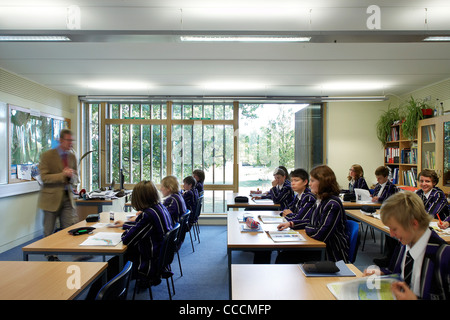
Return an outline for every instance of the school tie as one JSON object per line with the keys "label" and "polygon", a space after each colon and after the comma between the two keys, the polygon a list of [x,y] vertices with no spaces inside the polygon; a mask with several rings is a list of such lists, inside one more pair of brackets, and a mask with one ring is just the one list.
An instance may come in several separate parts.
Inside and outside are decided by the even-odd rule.
{"label": "school tie", "polygon": [[410,286],[412,276],[412,272],[414,261],[408,250],[407,254],[406,254],[404,270],[404,279],[407,285]]}

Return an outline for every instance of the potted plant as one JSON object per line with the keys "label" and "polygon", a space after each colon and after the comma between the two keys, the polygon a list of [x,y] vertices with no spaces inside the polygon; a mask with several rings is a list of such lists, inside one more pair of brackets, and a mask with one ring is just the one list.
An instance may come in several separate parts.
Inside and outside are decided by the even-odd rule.
{"label": "potted plant", "polygon": [[385,110],[378,120],[376,126],[377,137],[384,146],[388,140],[388,138],[391,133],[391,126],[396,122],[401,120],[400,109],[399,107],[393,107],[392,108],[390,104],[386,112]]}
{"label": "potted plant", "polygon": [[422,100],[416,100],[411,96],[407,103],[403,106],[404,110],[405,118],[402,124],[402,130],[404,139],[415,139],[417,136],[418,121],[424,118],[424,111],[426,115],[429,109],[431,109],[431,116],[432,114],[432,109],[427,103]]}

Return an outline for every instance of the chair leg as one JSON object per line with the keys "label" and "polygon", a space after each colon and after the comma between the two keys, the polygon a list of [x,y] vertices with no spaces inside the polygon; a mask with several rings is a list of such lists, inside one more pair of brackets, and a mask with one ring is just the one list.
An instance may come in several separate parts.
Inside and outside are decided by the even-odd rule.
{"label": "chair leg", "polygon": [[191,231],[189,228],[190,239],[191,241],[191,245],[192,247],[194,253],[195,251],[193,241]]}
{"label": "chair leg", "polygon": [[149,285],[149,292],[150,300],[153,300],[152,289],[151,290],[151,285]]}
{"label": "chair leg", "polygon": [[180,257],[179,254],[179,250],[177,250],[176,254],[177,252],[177,255],[179,264],[180,272],[180,276],[183,276],[182,270]]}
{"label": "chair leg", "polygon": [[195,226],[197,233],[198,241],[200,244],[200,235],[199,237],[200,230],[198,222],[197,221],[194,225],[194,228]]}
{"label": "chair leg", "polygon": [[171,294],[169,282],[168,278],[166,278],[167,287],[168,289],[169,299],[172,300],[172,295]]}
{"label": "chair leg", "polygon": [[365,244],[366,240],[367,233],[369,226],[366,226],[366,228],[364,238],[362,247],[361,251],[364,251]]}

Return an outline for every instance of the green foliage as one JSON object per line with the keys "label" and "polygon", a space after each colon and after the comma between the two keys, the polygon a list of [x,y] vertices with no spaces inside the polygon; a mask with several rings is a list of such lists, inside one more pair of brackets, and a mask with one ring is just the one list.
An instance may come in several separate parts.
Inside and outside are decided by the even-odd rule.
{"label": "green foliage", "polygon": [[423,119],[422,109],[430,108],[428,104],[421,100],[416,100],[411,96],[407,103],[403,105],[405,116],[404,121],[402,124],[402,128],[403,136],[408,139],[414,139],[417,137],[418,121]]}
{"label": "green foliage", "polygon": [[400,107],[392,107],[389,105],[388,109],[384,111],[376,123],[376,127],[377,137],[384,147],[386,143],[391,131],[391,126],[397,121],[401,120]]}

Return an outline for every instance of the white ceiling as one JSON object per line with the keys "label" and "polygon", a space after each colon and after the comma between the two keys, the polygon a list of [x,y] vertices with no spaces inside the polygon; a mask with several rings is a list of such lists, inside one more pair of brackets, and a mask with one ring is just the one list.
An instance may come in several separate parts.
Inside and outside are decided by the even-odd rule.
{"label": "white ceiling", "polygon": [[[280,1],[175,1],[98,1],[94,0],[48,1],[0,0],[0,34],[61,34],[70,36],[74,41],[65,43],[0,42],[0,67],[55,90],[72,95],[136,95],[169,96],[299,96],[400,95],[450,77],[450,43],[424,43],[419,41],[427,34],[450,34],[450,3],[446,1],[421,1],[417,0],[389,1]],[[252,34],[250,33],[312,35],[311,43],[272,44],[264,43],[187,43],[179,41],[179,34]],[[78,5],[80,9],[80,30],[68,30],[66,22],[66,13],[68,5]],[[380,6],[381,29],[371,31],[366,24],[373,14],[365,11],[373,4]],[[235,84],[234,88],[226,90],[225,83]],[[206,85],[219,83],[219,87],[211,88]],[[338,88],[330,88],[329,84],[339,84]]]}

